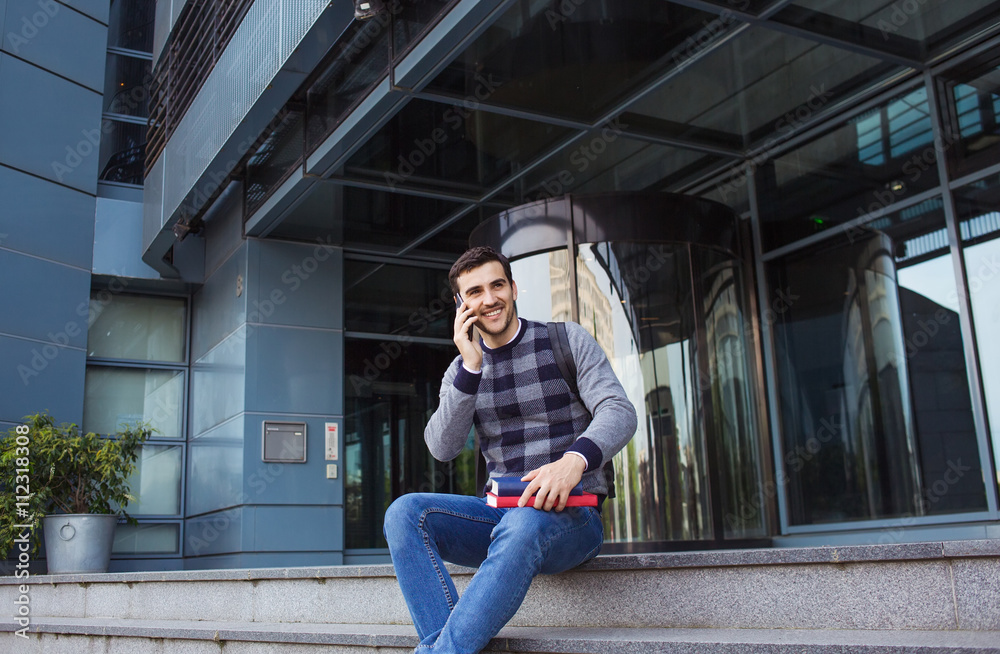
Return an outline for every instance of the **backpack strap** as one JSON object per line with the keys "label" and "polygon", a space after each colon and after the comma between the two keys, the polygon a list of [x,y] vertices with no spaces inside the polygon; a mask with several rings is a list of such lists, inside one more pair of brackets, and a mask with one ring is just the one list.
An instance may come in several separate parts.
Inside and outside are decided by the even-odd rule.
{"label": "backpack strap", "polygon": [[[573,396],[586,408],[579,394],[577,379],[577,369],[569,343],[565,322],[547,322],[549,338],[556,363]],[[612,460],[608,460],[603,466],[603,470],[608,490],[607,498],[612,498],[616,497],[614,468]]]}
{"label": "backpack strap", "polygon": [[547,325],[549,338],[556,363],[572,394],[579,400],[579,394],[577,380],[577,369],[569,343],[565,323],[561,322],[549,322]]}

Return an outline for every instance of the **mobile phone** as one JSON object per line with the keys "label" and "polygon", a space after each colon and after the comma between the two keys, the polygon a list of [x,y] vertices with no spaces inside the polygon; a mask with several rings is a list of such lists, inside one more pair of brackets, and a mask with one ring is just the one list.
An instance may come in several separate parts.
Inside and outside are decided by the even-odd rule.
{"label": "mobile phone", "polygon": [[[455,297],[456,305],[456,309],[460,309],[461,306],[464,302],[460,294],[456,294]],[[473,333],[473,328],[474,327],[470,326],[467,333],[469,340],[474,342]]]}

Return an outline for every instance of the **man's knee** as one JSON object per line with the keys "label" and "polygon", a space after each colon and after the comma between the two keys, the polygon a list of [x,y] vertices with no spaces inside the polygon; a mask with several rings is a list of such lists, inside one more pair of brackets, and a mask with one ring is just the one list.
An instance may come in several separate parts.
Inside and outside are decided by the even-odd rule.
{"label": "man's knee", "polygon": [[420,494],[413,493],[402,495],[394,500],[387,509],[384,517],[383,532],[387,541],[391,546],[395,537],[404,531],[415,528],[424,509],[425,502],[421,501]]}

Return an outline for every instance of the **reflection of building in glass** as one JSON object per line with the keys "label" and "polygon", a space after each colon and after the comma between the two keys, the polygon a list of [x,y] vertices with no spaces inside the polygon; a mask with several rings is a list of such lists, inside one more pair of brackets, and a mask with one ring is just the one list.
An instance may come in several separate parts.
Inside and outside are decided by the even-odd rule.
{"label": "reflection of building in glass", "polygon": [[552,321],[565,321],[572,320],[572,312],[571,285],[568,252],[564,249],[559,249],[548,253],[550,272],[550,279],[552,303]]}
{"label": "reflection of building in glass", "polygon": [[[140,415],[160,426],[155,445],[177,453],[148,459],[141,476],[181,504],[140,520],[143,537],[116,554],[115,569],[383,562],[380,522],[385,504],[402,493],[422,489],[473,492],[471,446],[450,469],[434,463],[422,441],[423,423],[437,405],[441,373],[455,357],[447,269],[496,213],[527,207],[511,258],[534,259],[519,282],[524,317],[581,321],[606,350],[644,420],[618,469],[620,498],[604,507],[610,536],[651,550],[686,547],[669,539],[772,538],[780,545],[933,539],[996,531],[1000,434],[1000,96],[995,39],[1000,29],[1000,2],[744,2],[648,1],[581,3],[563,17],[558,0],[513,3],[399,2],[390,29],[354,24],[346,4],[295,0],[295,20],[277,20],[252,0],[70,2],[27,49],[1,43],[0,87],[14,99],[0,124],[0,279],[36,279],[31,291],[7,293],[0,345],[8,376],[0,379],[0,421],[13,425],[28,411],[48,407],[57,419],[104,431]],[[300,418],[318,435],[329,421],[341,425],[341,474],[328,480],[320,456],[257,492],[260,419],[268,414]],[[685,208],[645,213],[620,201],[628,194],[716,201],[740,219],[724,228]],[[613,201],[566,226],[542,199],[586,203],[599,195]],[[889,238],[879,270],[857,257],[874,232]],[[241,539],[196,540],[215,519],[233,520]],[[38,7],[27,0],[5,3],[7,24],[18,28]],[[277,515],[292,528],[285,543],[270,542],[266,528]],[[885,39],[871,36],[901,8],[908,20]],[[151,311],[126,310],[125,298],[142,298]],[[913,527],[883,530],[908,513]],[[719,26],[721,38],[703,39],[705,25]],[[140,334],[152,350],[127,347]]]}
{"label": "reflection of building in glass", "polygon": [[[578,322],[588,330],[595,338],[611,361],[615,359],[611,302],[617,295],[610,298],[603,292],[595,274],[582,260],[578,259],[577,264],[577,295],[579,314]],[[612,287],[608,284],[609,292],[613,293]]]}

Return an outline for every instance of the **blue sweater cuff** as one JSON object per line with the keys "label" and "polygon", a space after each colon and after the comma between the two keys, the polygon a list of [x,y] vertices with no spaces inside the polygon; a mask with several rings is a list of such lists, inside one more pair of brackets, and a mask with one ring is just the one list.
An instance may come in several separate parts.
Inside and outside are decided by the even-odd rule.
{"label": "blue sweater cuff", "polygon": [[466,394],[471,395],[476,394],[479,386],[482,375],[469,372],[464,366],[459,365],[459,369],[453,383],[456,389]]}
{"label": "blue sweater cuff", "polygon": [[567,451],[576,452],[584,456],[588,462],[587,471],[594,470],[599,468],[603,460],[603,455],[599,447],[587,437],[580,437],[575,442]]}

